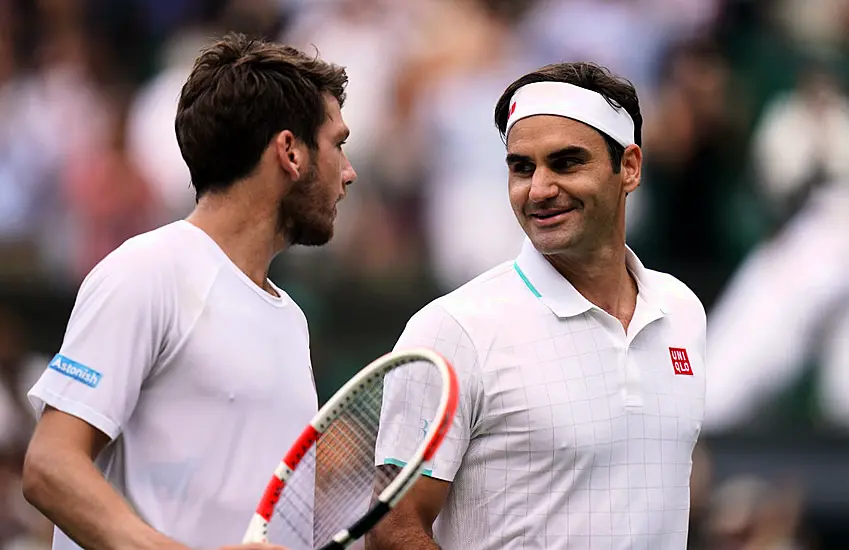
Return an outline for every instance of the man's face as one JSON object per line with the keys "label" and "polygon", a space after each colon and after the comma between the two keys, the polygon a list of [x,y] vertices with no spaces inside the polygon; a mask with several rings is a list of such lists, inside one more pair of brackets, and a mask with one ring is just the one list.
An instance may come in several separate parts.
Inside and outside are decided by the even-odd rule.
{"label": "man's face", "polygon": [[317,149],[310,153],[309,165],[303,177],[295,183],[291,191],[281,202],[281,224],[287,235],[291,244],[318,246],[325,244],[332,238],[337,204],[346,194],[346,186],[356,181],[356,174],[342,148],[350,132],[343,120],[339,103],[333,96],[326,95],[325,100],[328,117],[317,133]]}
{"label": "man's face", "polygon": [[509,171],[509,193],[511,205],[520,224],[537,249],[544,254],[559,254],[568,251],[591,250],[612,240],[617,226],[618,216],[624,216],[624,199],[623,172],[614,174],[606,142],[600,133],[588,125],[564,117],[545,115],[537,115],[520,120],[512,127],[507,140],[507,163]]}

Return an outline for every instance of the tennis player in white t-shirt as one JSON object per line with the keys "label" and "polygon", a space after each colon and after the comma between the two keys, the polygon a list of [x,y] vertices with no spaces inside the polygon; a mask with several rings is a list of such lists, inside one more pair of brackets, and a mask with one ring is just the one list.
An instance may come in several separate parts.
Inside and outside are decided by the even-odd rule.
{"label": "tennis player in white t-shirt", "polygon": [[[639,103],[633,85],[588,62],[550,65],[520,78],[508,87],[495,108],[496,124],[506,140],[510,203],[528,238],[515,261],[505,262],[423,308],[409,322],[396,347],[425,346],[434,348],[454,363],[461,385],[461,398],[453,426],[422,479],[368,538],[367,549],[558,550],[684,550],[687,544],[691,458],[704,415],[706,314],[697,296],[672,276],[646,269],[625,243],[626,196],[640,186],[641,164]],[[377,453],[378,468],[394,468],[423,435],[440,396],[425,382],[392,374],[386,381]]]}
{"label": "tennis player in white t-shirt", "polygon": [[347,78],[343,69],[281,45],[229,34],[199,56],[180,96],[176,124],[177,138],[197,192],[197,205],[190,217],[129,240],[97,265],[82,283],[61,348],[28,395],[41,417],[27,453],[23,480],[25,497],[57,525],[53,549],[210,549],[239,544],[270,473],[318,406],[311,366],[307,322],[299,307],[266,277],[273,256],[292,245],[322,245],[332,237],[337,204],[357,176],[341,148],[349,132],[341,116]]}

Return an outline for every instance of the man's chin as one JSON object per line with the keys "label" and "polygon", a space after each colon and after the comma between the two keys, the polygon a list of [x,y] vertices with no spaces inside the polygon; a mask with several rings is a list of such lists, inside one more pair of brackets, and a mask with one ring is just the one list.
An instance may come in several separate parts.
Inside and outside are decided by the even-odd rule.
{"label": "man's chin", "polygon": [[551,233],[545,234],[541,234],[532,232],[529,237],[535,248],[543,255],[551,255],[558,254],[569,251],[575,247],[573,235],[567,235]]}
{"label": "man's chin", "polygon": [[331,226],[328,228],[323,228],[320,230],[317,229],[302,231],[296,236],[292,243],[293,245],[310,246],[323,246],[330,242],[333,236],[333,227]]}

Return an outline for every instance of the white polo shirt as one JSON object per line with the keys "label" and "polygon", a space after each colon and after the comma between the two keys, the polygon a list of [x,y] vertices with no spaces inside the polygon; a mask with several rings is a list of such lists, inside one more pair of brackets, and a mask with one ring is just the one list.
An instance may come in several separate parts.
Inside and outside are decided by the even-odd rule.
{"label": "white polo shirt", "polygon": [[[706,316],[700,301],[685,285],[669,275],[645,269],[629,249],[626,263],[639,284],[636,309],[627,334],[618,320],[585,300],[527,240],[518,259],[498,266],[422,309],[409,322],[396,347],[428,346],[452,360],[461,384],[461,403],[447,439],[427,468],[427,475],[452,482],[448,499],[434,526],[434,538],[443,548],[470,550],[546,549],[551,550],[606,549],[683,550],[687,545],[691,457],[704,417]],[[426,381],[402,379],[400,371],[386,380],[377,463],[399,463],[425,434],[439,396]]]}
{"label": "white polo shirt", "polygon": [[[274,469],[290,445],[317,410],[317,398],[311,369],[307,322],[300,308],[279,288],[277,298],[264,291],[239,270],[207,234],[184,220],[128,240],[93,269],[81,286],[61,348],[28,395],[39,414],[45,404],[81,418],[113,439],[97,461],[106,478],[152,527],[192,548],[216,548],[239,543]],[[57,550],[76,550],[77,546],[57,528],[52,547]]]}

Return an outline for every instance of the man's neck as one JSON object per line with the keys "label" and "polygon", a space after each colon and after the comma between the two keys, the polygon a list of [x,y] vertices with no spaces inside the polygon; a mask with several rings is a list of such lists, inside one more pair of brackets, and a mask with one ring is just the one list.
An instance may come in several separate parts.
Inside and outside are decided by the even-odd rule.
{"label": "man's neck", "polygon": [[218,245],[236,266],[242,271],[256,284],[268,292],[275,294],[267,280],[269,266],[274,257],[285,248],[285,238],[278,230],[277,212],[269,206],[262,207],[252,205],[236,196],[210,196],[202,197],[195,209],[185,220],[207,233]]}
{"label": "man's neck", "polygon": [[636,303],[637,285],[627,268],[625,244],[597,249],[591,252],[573,256],[566,254],[544,256],[555,269],[570,282],[575,289],[590,302],[620,320],[626,331],[633,315]]}

